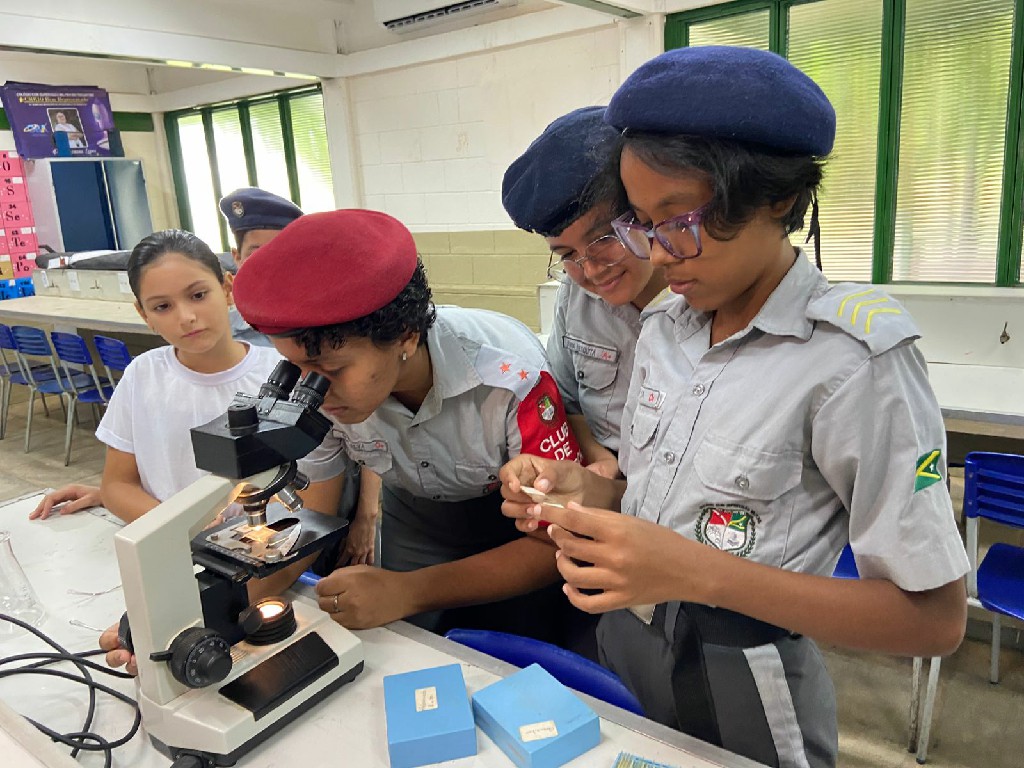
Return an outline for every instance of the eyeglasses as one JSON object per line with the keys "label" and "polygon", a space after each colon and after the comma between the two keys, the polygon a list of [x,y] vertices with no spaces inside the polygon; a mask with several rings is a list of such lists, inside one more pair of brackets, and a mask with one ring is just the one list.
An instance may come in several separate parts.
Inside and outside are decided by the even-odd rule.
{"label": "eyeglasses", "polygon": [[635,220],[635,216],[631,211],[612,221],[611,225],[615,233],[629,251],[638,258],[645,260],[650,259],[655,239],[673,257],[679,260],[698,257],[702,252],[700,225],[709,206],[705,205],[693,211],[672,217],[650,227],[641,224]]}
{"label": "eyeglasses", "polygon": [[631,255],[617,236],[611,233],[598,238],[587,245],[583,256],[577,259],[560,256],[552,250],[547,272],[549,278],[562,282],[567,282],[571,280],[580,281],[584,276],[584,263],[590,261],[597,269],[602,270],[616,265]]}

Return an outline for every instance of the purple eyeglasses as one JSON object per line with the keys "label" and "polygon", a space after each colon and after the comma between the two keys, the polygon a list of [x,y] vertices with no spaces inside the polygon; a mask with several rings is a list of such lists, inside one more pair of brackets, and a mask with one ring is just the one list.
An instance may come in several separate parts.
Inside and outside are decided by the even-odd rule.
{"label": "purple eyeglasses", "polygon": [[700,256],[702,252],[702,244],[700,234],[700,224],[709,206],[705,205],[695,210],[672,217],[650,227],[636,222],[634,212],[629,212],[612,221],[611,226],[616,234],[630,252],[640,259],[650,260],[654,239],[673,257],[680,260]]}

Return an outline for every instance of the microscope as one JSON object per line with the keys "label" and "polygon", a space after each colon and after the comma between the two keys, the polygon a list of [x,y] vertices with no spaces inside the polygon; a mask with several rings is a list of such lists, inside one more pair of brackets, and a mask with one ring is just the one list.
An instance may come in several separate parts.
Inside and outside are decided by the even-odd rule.
{"label": "microscope", "polygon": [[138,665],[139,703],[146,730],[159,751],[193,765],[228,765],[359,674],[364,665],[360,641],[307,598],[266,597],[249,604],[246,582],[251,578],[263,578],[337,542],[346,534],[347,521],[302,508],[298,493],[308,484],[295,463],[319,445],[331,426],[319,409],[329,385],[326,379],[312,372],[299,382],[300,369],[283,360],[256,396],[237,393],[224,415],[191,431],[196,466],[210,473],[122,529],[114,538],[127,610],[120,627],[121,643],[135,653]]}

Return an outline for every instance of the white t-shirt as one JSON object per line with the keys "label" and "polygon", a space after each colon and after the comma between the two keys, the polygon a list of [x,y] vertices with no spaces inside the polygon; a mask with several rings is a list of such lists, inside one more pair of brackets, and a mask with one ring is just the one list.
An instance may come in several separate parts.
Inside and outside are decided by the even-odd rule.
{"label": "white t-shirt", "polygon": [[249,345],[244,359],[231,369],[213,374],[197,373],[180,364],[171,345],[148,351],[132,360],[116,388],[96,433],[98,439],[116,450],[134,454],[145,492],[162,502],[208,473],[196,468],[189,429],[210,421],[224,413],[236,392],[256,394],[282,357],[272,348]]}

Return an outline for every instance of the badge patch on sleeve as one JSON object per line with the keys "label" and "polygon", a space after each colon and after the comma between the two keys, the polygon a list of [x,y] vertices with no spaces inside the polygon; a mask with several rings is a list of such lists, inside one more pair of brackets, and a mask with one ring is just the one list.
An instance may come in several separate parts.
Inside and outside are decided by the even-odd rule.
{"label": "badge patch on sleeve", "polygon": [[937,449],[923,455],[917,460],[915,478],[915,493],[943,480],[939,467],[939,462],[941,455],[941,451]]}
{"label": "badge patch on sleeve", "polygon": [[756,544],[757,526],[760,522],[759,515],[748,508],[738,505],[706,504],[701,506],[695,533],[698,542],[743,557],[748,556]]}

